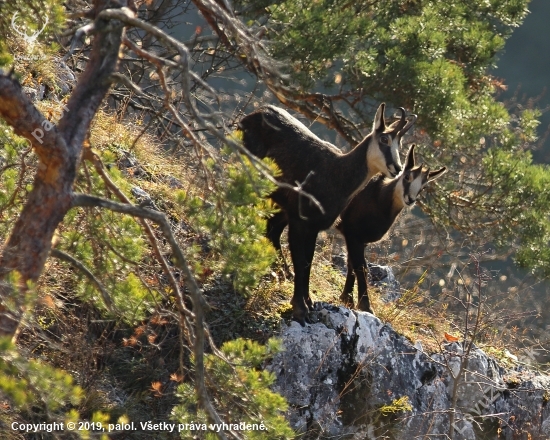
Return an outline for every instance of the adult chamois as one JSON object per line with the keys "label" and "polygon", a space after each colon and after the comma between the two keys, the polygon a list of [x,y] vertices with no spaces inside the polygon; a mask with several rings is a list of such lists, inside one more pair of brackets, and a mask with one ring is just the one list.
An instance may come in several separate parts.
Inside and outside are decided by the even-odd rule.
{"label": "adult chamois", "polygon": [[[295,186],[299,184],[302,190],[312,196],[320,203],[322,210],[307,196],[289,188],[279,187],[269,197],[284,211],[268,223],[268,229],[282,221],[289,225],[288,242],[295,273],[293,297],[291,301],[293,308],[293,319],[305,326],[307,314],[313,304],[309,294],[310,270],[318,233],[330,227],[355,194],[378,172],[388,176],[395,176],[402,170],[396,141],[399,132],[412,126],[405,118],[405,111],[401,108],[401,120],[387,127],[384,118],[385,104],[381,104],[376,112],[372,131],[349,153],[344,154],[333,145],[320,139],[299,121],[284,110],[273,106],[266,106],[244,117],[238,125],[242,131],[244,146],[253,154],[260,158],[268,157],[274,160],[281,171],[278,181]],[[273,241],[273,233],[268,233],[275,246],[280,248],[279,240]]]}
{"label": "adult chamois", "polygon": [[381,174],[374,176],[368,183],[352,200],[340,215],[340,220],[336,227],[344,236],[347,249],[347,276],[341,299],[347,306],[353,307],[353,289],[355,277],[357,278],[358,292],[358,309],[372,313],[367,290],[367,266],[364,254],[365,245],[380,240],[388,231],[401,211],[407,206],[412,206],[422,190],[428,183],[439,177],[446,171],[445,166],[433,172],[422,164],[415,166],[414,148],[413,144],[409,149],[403,170],[397,177],[390,179]]}

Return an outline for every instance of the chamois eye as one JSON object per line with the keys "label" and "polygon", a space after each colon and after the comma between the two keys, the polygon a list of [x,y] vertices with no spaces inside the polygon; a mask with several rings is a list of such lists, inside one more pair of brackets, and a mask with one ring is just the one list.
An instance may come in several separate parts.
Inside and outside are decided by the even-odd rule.
{"label": "chamois eye", "polygon": [[410,182],[408,183],[412,182],[413,178],[413,176],[412,175],[408,173],[409,174],[406,174],[405,178],[407,182]]}
{"label": "chamois eye", "polygon": [[389,144],[389,137],[386,135],[382,135],[380,138],[381,142],[385,144]]}

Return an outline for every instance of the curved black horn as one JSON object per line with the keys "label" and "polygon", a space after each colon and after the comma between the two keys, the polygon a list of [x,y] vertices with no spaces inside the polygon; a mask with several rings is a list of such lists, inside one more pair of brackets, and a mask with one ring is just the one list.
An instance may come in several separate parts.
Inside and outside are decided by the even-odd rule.
{"label": "curved black horn", "polygon": [[401,115],[399,120],[397,126],[398,131],[400,131],[406,123],[406,111],[403,107],[399,107],[397,110],[401,112]]}
{"label": "curved black horn", "polygon": [[406,110],[402,107],[400,107],[397,109],[401,111],[401,116],[400,120],[403,121],[405,120],[406,114]]}
{"label": "curved black horn", "polygon": [[398,134],[400,137],[402,136],[413,126],[417,119],[417,115],[413,114],[412,114],[404,127],[400,130]]}

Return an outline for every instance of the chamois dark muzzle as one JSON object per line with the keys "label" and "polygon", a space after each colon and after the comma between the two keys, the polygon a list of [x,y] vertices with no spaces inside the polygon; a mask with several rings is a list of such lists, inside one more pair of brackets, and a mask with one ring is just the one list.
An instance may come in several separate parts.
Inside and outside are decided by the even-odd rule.
{"label": "chamois dark muzzle", "polygon": [[398,165],[392,162],[393,163],[387,163],[387,167],[391,177],[393,178],[397,176],[401,171],[401,167]]}

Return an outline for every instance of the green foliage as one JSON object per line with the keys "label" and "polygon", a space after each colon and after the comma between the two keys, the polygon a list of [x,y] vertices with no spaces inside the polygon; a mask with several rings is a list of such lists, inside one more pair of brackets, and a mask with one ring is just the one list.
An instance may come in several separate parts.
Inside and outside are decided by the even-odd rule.
{"label": "green foliage", "polygon": [[22,202],[25,198],[27,193],[25,185],[31,181],[23,175],[20,170],[20,165],[25,157],[28,153],[29,147],[28,141],[14,134],[11,128],[8,128],[3,121],[0,121],[0,186],[2,189],[0,192],[0,225],[0,235],[6,237],[13,225],[12,220],[20,211]]}
{"label": "green foliage", "polygon": [[[59,249],[66,251],[90,269],[106,286],[117,308],[128,321],[132,323],[143,319],[160,296],[153,290],[147,289],[132,271],[143,258],[147,250],[140,226],[133,218],[107,212],[70,210],[58,232]],[[37,160],[30,151],[28,141],[16,135],[0,120],[0,209],[0,235],[7,237],[26,199],[28,191],[32,183],[32,173]],[[78,270],[72,280],[74,291],[86,300],[91,300],[100,308],[105,308],[103,301],[95,287]],[[99,176],[93,172],[85,173],[81,172],[79,185],[86,181],[90,186],[90,193],[102,196],[106,194],[106,188]],[[113,178],[120,186],[129,191],[130,184],[115,171]]]}
{"label": "green foliage", "polygon": [[[19,411],[35,411],[39,408],[46,413],[59,416],[66,405],[77,405],[83,397],[83,390],[73,384],[73,378],[65,372],[55,368],[37,359],[29,359],[28,356],[23,356],[13,344],[10,337],[1,337],[0,342],[0,394],[9,399]],[[10,307],[12,302],[7,293],[11,291],[11,295],[22,295],[16,286],[20,284],[19,274],[13,272],[3,281],[6,285],[3,290],[4,295],[3,302],[4,306]],[[25,308],[33,308],[37,295],[36,287],[31,285],[25,294],[24,303]]]}
{"label": "green foliage", "polygon": [[519,248],[515,256],[516,261],[522,266],[531,268],[535,272],[545,276],[550,276],[550,218],[549,214],[550,198],[550,167],[542,165],[533,165],[530,152],[518,151],[507,151],[491,149],[485,159],[489,179],[494,182],[493,195],[507,210],[507,221],[501,221],[494,225],[496,238],[501,237],[497,244],[504,246],[510,236],[520,233],[522,238]]}
{"label": "green foliage", "polygon": [[3,337],[0,341],[0,395],[11,403],[13,407],[23,414],[31,412],[37,414],[41,413],[48,414],[50,420],[61,421],[65,418],[68,405],[77,406],[84,396],[82,389],[73,383],[73,378],[66,372],[35,359],[29,359],[18,352],[9,339]]}
{"label": "green foliage", "polygon": [[[12,409],[17,411],[26,423],[62,423],[73,422],[77,427],[81,421],[78,411],[74,408],[81,404],[85,396],[84,390],[79,386],[74,384],[74,380],[72,376],[63,370],[53,367],[38,359],[30,359],[18,351],[8,338],[1,338],[0,343],[0,395],[5,405],[9,402]],[[109,419],[108,415],[97,412],[92,415],[91,422],[99,422],[105,425]],[[85,429],[74,432],[81,438],[90,438],[90,432]],[[104,434],[98,437],[102,440],[106,440],[108,436]],[[41,430],[46,431],[47,427]]]}
{"label": "green foliage", "polygon": [[[67,215],[65,225],[61,231],[58,248],[72,255],[93,272],[98,275],[110,294],[115,306],[121,313],[122,318],[131,324],[143,319],[159,298],[155,291],[147,289],[133,272],[144,256],[147,250],[140,226],[134,218],[105,211],[88,210],[84,212],[74,210]],[[76,273],[75,291],[83,300],[92,301],[100,308],[105,309],[105,305],[95,286],[87,281],[82,273]],[[93,240],[85,238],[93,236]]]}
{"label": "green foliage", "polygon": [[[141,227],[134,218],[106,211],[88,210],[70,210],[59,228],[58,248],[70,254],[82,263],[103,282],[122,317],[126,322],[133,323],[143,320],[161,296],[154,290],[146,287],[134,272],[137,266],[145,257],[147,250]],[[18,214],[26,199],[28,188],[32,181],[32,167],[36,162],[33,156],[29,154],[28,141],[16,135],[0,121],[0,185],[2,189],[0,193],[0,233],[4,236],[8,235]],[[74,287],[73,292],[86,301],[92,301],[98,307],[106,311],[105,304],[95,285],[89,282],[82,273],[76,271],[71,281]],[[81,170],[77,186],[87,192],[104,197],[108,192],[102,179],[93,170]],[[111,170],[111,177],[125,192],[130,193],[131,185],[114,166]],[[110,151],[105,149],[105,154],[109,157]],[[27,166],[22,167],[23,160]]]}
{"label": "green foliage", "polygon": [[[14,24],[20,32],[29,36],[40,30],[45,23],[48,22],[44,30],[38,37],[37,41],[40,42],[46,41],[55,33],[60,31],[61,26],[65,20],[64,11],[62,5],[63,3],[57,0],[16,0],[12,1],[5,1],[0,3],[0,67],[10,64],[12,61],[12,55],[8,42],[16,39],[23,42],[23,38],[17,33],[12,24],[12,20],[15,16]],[[34,50],[29,44],[26,48],[29,54]]]}
{"label": "green foliage", "polygon": [[[294,70],[293,75],[306,88],[311,88],[319,80],[327,86],[362,90],[362,96],[407,107],[419,115],[419,121],[434,138],[454,143],[461,134],[461,121],[470,118],[483,118],[480,114],[494,88],[485,70],[495,64],[495,54],[503,48],[505,39],[526,15],[528,0],[480,2],[472,2],[467,0],[447,2],[391,1],[352,4],[347,1],[331,0],[291,0],[267,6],[271,35],[275,42],[273,53],[278,58],[289,59]],[[506,113],[493,102],[488,112],[493,119],[506,118]],[[335,73],[340,78],[335,85]]]}
{"label": "green foliage", "polygon": [[[228,423],[263,424],[267,430],[243,430],[238,433],[245,439],[286,439],[294,437],[294,433],[282,415],[288,406],[284,398],[269,389],[275,379],[274,373],[259,369],[266,360],[281,350],[280,342],[271,338],[265,346],[249,340],[238,339],[224,343],[221,350],[226,359],[222,359],[212,354],[206,356],[205,362],[206,372],[209,378],[209,388],[216,402],[217,409]],[[182,403],[173,409],[172,418],[179,423],[188,424],[205,424],[209,427],[206,416],[202,410],[197,411],[197,397],[191,384],[182,384],[178,389],[178,396]],[[196,438],[197,431],[181,431],[181,438]],[[209,428],[205,438],[217,438]]]}
{"label": "green foliage", "polygon": [[[187,216],[191,219],[194,226],[203,229],[211,238],[210,246],[223,258],[222,272],[227,275],[231,275],[235,289],[246,291],[257,284],[260,278],[275,260],[275,251],[265,237],[266,219],[274,210],[266,198],[274,189],[273,184],[263,177],[247,158],[232,155],[227,158],[217,179],[215,188],[206,201],[199,197],[188,197],[184,194],[178,195],[178,200],[183,201]],[[275,166],[271,163],[271,172],[276,173]],[[208,164],[213,170],[214,162]]]}

